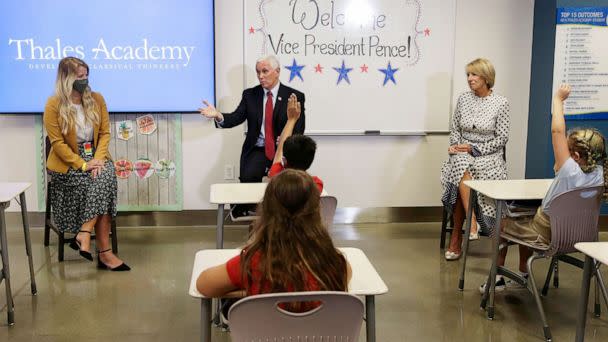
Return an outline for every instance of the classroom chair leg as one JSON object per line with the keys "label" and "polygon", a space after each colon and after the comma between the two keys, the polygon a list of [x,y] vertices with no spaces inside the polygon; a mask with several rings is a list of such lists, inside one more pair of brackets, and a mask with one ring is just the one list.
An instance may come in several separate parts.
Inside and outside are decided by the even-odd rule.
{"label": "classroom chair leg", "polygon": [[442,251],[445,247],[445,242],[447,231],[448,218],[447,211],[443,208],[442,215],[441,233],[440,240],[440,248]]}
{"label": "classroom chair leg", "polygon": [[532,263],[537,259],[541,258],[543,257],[533,255],[528,259],[527,264],[528,273],[529,275],[529,279],[533,294],[541,319],[543,326],[544,336],[547,341],[551,341],[552,337],[550,329],[547,322],[545,313],[542,304],[538,290],[532,270]]}
{"label": "classroom chair leg", "polygon": [[64,260],[64,250],[65,238],[63,234],[64,233],[62,233],[58,235],[58,260],[59,262],[63,262]]}
{"label": "classroom chair leg", "polygon": [[543,297],[547,296],[551,279],[552,278],[555,265],[558,261],[554,256],[551,260],[548,270],[544,285],[542,289],[541,294]]}
{"label": "classroom chair leg", "polygon": [[553,284],[554,288],[559,288],[559,261],[556,260],[554,268],[554,274]]}

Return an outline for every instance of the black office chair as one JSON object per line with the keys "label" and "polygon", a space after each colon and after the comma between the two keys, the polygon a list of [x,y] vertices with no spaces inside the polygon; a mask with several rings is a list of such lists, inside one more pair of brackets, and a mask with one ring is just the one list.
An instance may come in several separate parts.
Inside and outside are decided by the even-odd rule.
{"label": "black office chair", "polygon": [[[445,207],[443,207],[442,218],[441,234],[440,239],[440,248],[442,251],[445,247],[446,234],[449,232],[451,235],[453,230],[454,224],[453,217],[454,216],[449,214]],[[507,146],[503,147],[503,158],[506,163],[506,147]],[[449,221],[449,225],[448,227],[448,223]]]}
{"label": "black office chair", "polygon": [[[58,240],[58,261],[61,262],[64,260],[64,245],[69,243],[76,238],[75,234],[62,232],[58,229],[54,223],[52,215],[52,207],[49,195],[53,184],[51,176],[47,168],[46,199],[45,217],[44,238],[44,246],[49,246],[50,234],[51,230],[57,234]],[[118,248],[115,218],[112,218],[110,235],[111,239],[113,253],[118,254]],[[50,140],[47,135],[45,142],[45,164],[50,152],[51,146]],[[93,232],[90,239],[95,240],[95,234]],[[66,234],[74,235],[71,237],[66,237]]]}

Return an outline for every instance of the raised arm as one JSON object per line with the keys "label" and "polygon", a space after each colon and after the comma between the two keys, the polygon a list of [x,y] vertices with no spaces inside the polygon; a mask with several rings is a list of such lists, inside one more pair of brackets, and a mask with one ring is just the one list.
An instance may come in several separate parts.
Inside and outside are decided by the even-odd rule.
{"label": "raised arm", "polygon": [[566,128],[564,116],[563,102],[567,99],[570,93],[570,86],[567,84],[562,84],[555,93],[553,99],[553,109],[551,125],[551,130],[552,142],[555,160],[555,167],[558,171],[561,167],[570,156],[566,134]]}
{"label": "raised arm", "polygon": [[288,100],[287,113],[287,121],[280,136],[278,146],[274,157],[273,164],[280,162],[283,156],[283,146],[286,139],[293,134],[295,126],[298,121],[300,117],[302,108],[300,102],[299,103],[295,94],[291,94]]}

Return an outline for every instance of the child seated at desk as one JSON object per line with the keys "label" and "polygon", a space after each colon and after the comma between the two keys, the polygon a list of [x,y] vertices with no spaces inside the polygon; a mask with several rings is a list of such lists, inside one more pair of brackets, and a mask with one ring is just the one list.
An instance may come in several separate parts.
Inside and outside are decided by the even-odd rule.
{"label": "child seated at desk", "polygon": [[[301,114],[300,104],[297,100],[296,94],[292,94],[288,100],[288,105],[287,114],[288,120],[282,131],[272,165],[268,173],[269,179],[275,176],[285,169],[290,168],[305,171],[310,167],[314,159],[316,148],[316,143],[312,138],[302,135],[292,135],[295,126]],[[323,190],[323,181],[314,175],[313,180],[321,193]]]}
{"label": "child seated at desk", "polygon": [[[271,179],[286,169],[292,169],[306,171],[311,165],[314,159],[316,148],[316,143],[312,138],[302,135],[292,135],[295,126],[301,114],[301,106],[297,99],[296,95],[292,94],[288,100],[287,115],[288,119],[279,138],[279,141],[272,165],[268,172],[268,177]],[[247,205],[238,205],[232,210],[234,217],[257,215],[254,207]],[[319,190],[319,194],[322,193],[324,185],[322,180],[315,176],[311,177]],[[253,229],[253,224],[249,228],[250,233]]]}
{"label": "child seated at desk", "polygon": [[[319,191],[311,177],[304,171],[288,169],[271,179],[268,185],[260,208],[261,216],[254,222],[256,226],[252,236],[239,255],[231,259],[226,263],[203,271],[197,279],[197,290],[206,297],[220,297],[230,292],[242,289],[248,296],[263,293],[312,291],[346,291],[351,274],[350,266],[343,255],[335,247],[330,236],[321,219]],[[291,308],[289,310],[301,310],[307,307]]]}
{"label": "child seated at desk", "polygon": [[[532,243],[550,244],[551,238],[550,220],[546,212],[555,198],[559,195],[572,190],[605,185],[603,197],[607,198],[608,178],[606,174],[608,170],[604,136],[597,130],[592,128],[571,130],[566,136],[563,103],[570,95],[570,85],[562,85],[555,94],[553,100],[553,111],[551,127],[552,142],[555,160],[555,177],[540,206],[534,216],[504,219],[502,223],[502,231],[525,241]],[[523,276],[527,278],[527,271],[526,262],[532,254],[532,250],[520,244],[519,249],[520,260],[519,269]],[[505,289],[507,284],[502,276],[497,276],[495,291],[501,291]],[[507,250],[506,246],[500,252],[497,265],[504,266]],[[479,289],[482,294],[485,289],[485,283]]]}

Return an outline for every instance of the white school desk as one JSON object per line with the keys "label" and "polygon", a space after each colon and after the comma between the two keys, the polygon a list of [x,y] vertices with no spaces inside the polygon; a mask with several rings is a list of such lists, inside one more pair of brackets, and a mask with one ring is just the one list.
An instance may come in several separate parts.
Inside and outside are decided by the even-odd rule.
{"label": "white school desk", "polygon": [[0,275],[0,282],[4,279],[6,293],[8,322],[9,326],[14,324],[14,304],[12,296],[10,280],[10,269],[9,265],[6,228],[5,215],[5,210],[13,199],[19,196],[19,202],[21,209],[24,233],[26,249],[29,264],[31,287],[31,291],[34,296],[37,292],[36,288],[31,250],[31,246],[25,192],[31,185],[31,183],[0,182],[0,245],[2,265],[2,271]]}
{"label": "white school desk", "polygon": [[[217,184],[212,184],[210,190],[210,203],[218,205],[217,214],[216,237],[216,248],[220,249],[223,248],[223,236],[224,214],[224,206],[232,204],[258,204],[263,198],[266,187],[268,183],[219,183]],[[327,194],[324,188],[322,195],[327,195]]]}
{"label": "white school desk", "polygon": [[[375,342],[375,295],[379,295],[387,293],[388,289],[382,279],[366,256],[360,249],[354,248],[339,248],[350,264],[352,269],[352,277],[348,286],[349,293],[360,296],[365,296],[366,324],[366,336],[368,342]],[[240,253],[240,249],[214,249],[210,250],[203,250],[196,253],[194,262],[189,291],[190,296],[201,299],[201,342],[211,342],[211,302],[212,298],[208,298],[199,293],[196,287],[196,280],[202,271],[209,268],[226,262],[231,258]]]}
{"label": "white school desk", "polygon": [[[464,236],[468,238],[470,231],[473,202],[474,197],[473,192],[485,195],[487,197],[496,200],[496,210],[495,225],[493,233],[492,265],[490,271],[490,282],[489,297],[487,308],[485,299],[482,299],[482,307],[486,309],[488,318],[492,319],[494,315],[494,299],[495,279],[497,271],[497,267],[498,251],[500,239],[500,228],[502,216],[502,210],[505,205],[505,201],[512,200],[534,200],[543,199],[553,180],[554,179],[526,179],[522,180],[468,180],[463,183],[471,189]],[[464,276],[469,240],[464,238],[464,252],[459,283],[459,288],[462,290],[464,286]]]}
{"label": "white school desk", "polygon": [[581,289],[578,306],[578,314],[576,330],[576,337],[575,341],[580,342],[584,341],[584,338],[588,300],[591,277],[593,273],[591,268],[596,266],[594,260],[600,263],[608,265],[608,242],[582,242],[574,244],[576,249],[585,254],[585,259]]}

